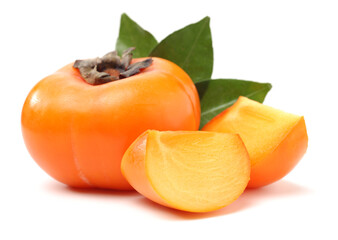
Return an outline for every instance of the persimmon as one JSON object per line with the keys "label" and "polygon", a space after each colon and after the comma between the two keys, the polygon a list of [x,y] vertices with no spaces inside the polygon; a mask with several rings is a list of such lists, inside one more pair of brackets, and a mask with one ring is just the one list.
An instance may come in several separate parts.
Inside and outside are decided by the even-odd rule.
{"label": "persimmon", "polygon": [[32,157],[42,169],[58,181],[74,187],[93,187],[115,189],[133,189],[121,174],[120,168],[121,160],[125,151],[134,140],[143,132],[148,129],[169,130],[197,130],[200,122],[200,104],[198,94],[190,77],[177,65],[167,60],[155,57],[151,58],[132,59],[130,48],[123,55],[122,60],[114,51],[101,58],[82,60],[67,65],[39,82],[30,92],[24,104],[22,111],[22,131],[25,143]]}
{"label": "persimmon", "polygon": [[250,162],[248,153],[240,137],[236,134],[195,131],[162,131],[148,130],[141,135],[133,142],[124,155],[121,166],[122,172],[131,185],[140,193],[151,200],[165,206],[185,211],[194,212],[206,212],[218,209],[228,205],[238,198],[246,187],[249,180],[250,172]]}
{"label": "persimmon", "polygon": [[261,187],[272,183],[282,178],[287,174],[295,167],[307,150],[308,140],[307,132],[304,117],[285,112],[262,104],[244,97],[240,97],[235,104],[221,113],[204,126],[201,130],[231,133],[238,133],[244,141],[250,156],[251,162],[251,172],[250,181],[248,185],[249,188]]}

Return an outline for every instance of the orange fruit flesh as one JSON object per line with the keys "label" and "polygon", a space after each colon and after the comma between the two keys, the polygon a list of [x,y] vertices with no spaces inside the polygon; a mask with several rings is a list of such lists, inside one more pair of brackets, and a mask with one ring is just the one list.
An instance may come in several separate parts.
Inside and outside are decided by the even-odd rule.
{"label": "orange fruit flesh", "polygon": [[240,135],[249,153],[252,167],[251,172],[251,179],[247,187],[258,187],[266,185],[278,180],[291,171],[305,153],[307,146],[308,139],[306,131],[305,122],[303,117],[285,112],[262,104],[244,97],[240,97],[234,105],[217,116],[201,129],[207,131],[213,131],[229,133],[236,133]]}
{"label": "orange fruit flesh", "polygon": [[162,205],[181,210],[192,212],[206,212],[218,209],[228,205],[238,198],[246,187],[249,180],[250,172],[250,160],[246,149],[242,141],[238,135],[234,134],[228,134],[196,131],[192,132],[170,132],[172,131],[162,132],[150,130],[142,134],[130,147],[126,152],[123,158],[121,167],[124,175],[130,184],[139,192],[146,197]]}

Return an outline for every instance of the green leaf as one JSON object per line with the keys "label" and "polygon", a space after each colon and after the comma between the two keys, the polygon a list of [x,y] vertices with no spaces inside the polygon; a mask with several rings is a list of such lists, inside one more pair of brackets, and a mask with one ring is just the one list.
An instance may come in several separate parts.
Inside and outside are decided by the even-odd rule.
{"label": "green leaf", "polygon": [[131,47],[137,48],[133,51],[133,56],[136,58],[143,57],[147,57],[152,50],[157,44],[157,41],[152,34],[145,30],[132,20],[128,15],[124,13],[121,17],[119,36],[116,43],[116,50],[121,57],[122,52],[127,49]]}
{"label": "green leaf", "polygon": [[175,63],[187,72],[187,73],[195,83],[202,80],[211,78],[213,67],[213,53],[212,40],[210,28],[210,17],[206,17],[199,22],[187,26],[171,34],[159,43],[150,54],[150,56],[165,58]]}
{"label": "green leaf", "polygon": [[250,81],[241,80],[233,79],[217,79],[213,80],[207,80],[199,82],[195,84],[198,91],[201,103],[201,118],[200,129],[213,118],[224,110],[229,107],[235,103],[239,96],[244,96],[256,101],[260,102],[264,101],[266,95],[273,86],[269,83],[261,83]]}

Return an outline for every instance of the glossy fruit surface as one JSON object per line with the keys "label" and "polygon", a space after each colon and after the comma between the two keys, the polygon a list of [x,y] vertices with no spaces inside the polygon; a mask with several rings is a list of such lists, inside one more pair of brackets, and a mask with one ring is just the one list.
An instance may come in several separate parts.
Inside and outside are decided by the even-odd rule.
{"label": "glossy fruit surface", "polygon": [[[121,159],[125,151],[134,140],[143,132],[148,129],[169,130],[198,130],[200,118],[200,108],[198,95],[193,83],[187,74],[175,64],[166,60],[154,57],[152,65],[133,76],[109,83],[94,86],[85,82],[78,71],[69,64],[41,81],[31,90],[24,104],[22,112],[22,131],[25,143],[31,155],[41,168],[58,181],[74,187],[94,187],[116,189],[132,189],[121,173],[120,168]],[[133,62],[140,61],[144,59],[134,59]]]}
{"label": "glossy fruit surface", "polygon": [[262,104],[244,97],[240,97],[235,104],[221,113],[204,126],[202,130],[231,133],[238,133],[243,140],[249,153],[252,166],[250,180],[248,187],[259,187],[267,185],[280,179],[290,172],[296,165],[305,153],[307,148],[308,139],[304,117],[284,112]]}
{"label": "glossy fruit surface", "polygon": [[212,211],[227,206],[239,197],[246,187],[249,180],[250,172],[250,162],[248,153],[240,137],[236,134],[230,134],[210,132],[194,131],[167,131],[161,132],[152,130],[148,130],[137,138],[124,155],[121,166],[123,174],[132,186],[140,193],[151,200],[165,206],[185,211],[194,212],[205,212]]}

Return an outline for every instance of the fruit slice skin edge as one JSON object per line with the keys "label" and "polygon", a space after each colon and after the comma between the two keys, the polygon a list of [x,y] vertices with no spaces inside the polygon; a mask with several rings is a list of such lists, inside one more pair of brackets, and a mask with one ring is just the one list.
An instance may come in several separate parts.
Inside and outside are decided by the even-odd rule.
{"label": "fruit slice skin edge", "polygon": [[256,188],[264,186],[279,180],[281,179],[294,169],[305,153],[307,149],[308,143],[308,137],[306,131],[306,127],[304,117],[301,117],[297,123],[287,135],[279,145],[270,155],[263,160],[252,166],[251,170],[252,172],[251,176],[251,180],[249,181],[248,188]]}
{"label": "fruit slice skin edge", "polygon": [[289,173],[298,163],[305,153],[308,145],[308,137],[304,117],[284,112],[262,104],[244,97],[240,97],[235,104],[218,115],[202,128],[205,131],[212,131],[230,133],[238,133],[242,138],[248,150],[251,160],[251,174],[248,188],[255,188],[267,185],[279,180]]}
{"label": "fruit slice skin edge", "polygon": [[245,189],[249,180],[250,172],[250,162],[248,153],[240,137],[236,134],[228,134],[196,131],[162,132],[152,130],[148,130],[138,137],[128,149],[123,158],[121,166],[122,172],[129,183],[140,193],[149,199],[162,205],[172,208],[190,212],[207,212],[219,209],[228,205],[237,199]]}

